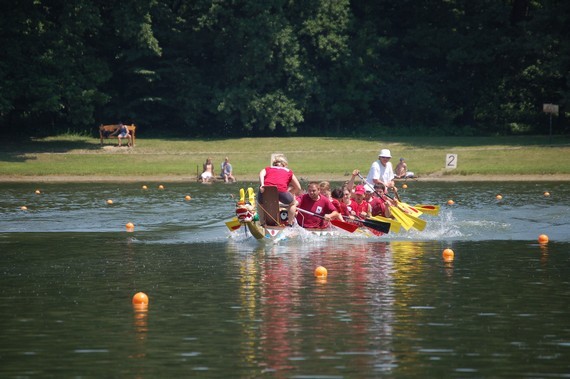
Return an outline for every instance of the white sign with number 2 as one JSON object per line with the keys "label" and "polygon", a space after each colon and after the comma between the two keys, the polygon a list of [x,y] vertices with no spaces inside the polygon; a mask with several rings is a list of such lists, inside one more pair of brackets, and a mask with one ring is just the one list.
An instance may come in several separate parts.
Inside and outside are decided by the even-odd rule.
{"label": "white sign with number 2", "polygon": [[457,168],[457,164],[458,156],[457,154],[447,154],[446,157],[445,169],[453,169]]}

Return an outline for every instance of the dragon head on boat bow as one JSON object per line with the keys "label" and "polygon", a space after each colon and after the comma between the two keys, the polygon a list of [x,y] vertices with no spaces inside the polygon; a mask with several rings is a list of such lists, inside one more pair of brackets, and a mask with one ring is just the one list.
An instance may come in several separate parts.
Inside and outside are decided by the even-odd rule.
{"label": "dragon head on boat bow", "polygon": [[240,198],[236,205],[236,217],[240,223],[245,223],[258,220],[257,216],[255,200],[255,193],[251,187],[247,189],[248,193],[248,199],[246,200],[245,196],[245,192],[244,188],[240,189]]}
{"label": "dragon head on boat bow", "polygon": [[236,216],[238,220],[242,223],[253,221],[256,214],[256,212],[254,208],[251,204],[238,202],[236,206]]}

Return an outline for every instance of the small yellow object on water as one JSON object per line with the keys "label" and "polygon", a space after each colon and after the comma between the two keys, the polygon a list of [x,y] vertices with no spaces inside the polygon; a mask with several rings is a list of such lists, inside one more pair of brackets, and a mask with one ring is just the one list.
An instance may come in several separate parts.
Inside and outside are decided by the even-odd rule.
{"label": "small yellow object on water", "polygon": [[316,276],[314,277],[322,278],[327,277],[328,273],[328,272],[326,268],[322,266],[318,266],[315,270],[314,275]]}
{"label": "small yellow object on water", "polygon": [[148,305],[149,301],[148,296],[143,292],[139,292],[135,294],[132,299],[132,304],[135,305],[139,305],[143,304]]}
{"label": "small yellow object on water", "polygon": [[443,250],[442,256],[444,261],[446,262],[450,262],[454,260],[454,251],[451,249],[447,248]]}

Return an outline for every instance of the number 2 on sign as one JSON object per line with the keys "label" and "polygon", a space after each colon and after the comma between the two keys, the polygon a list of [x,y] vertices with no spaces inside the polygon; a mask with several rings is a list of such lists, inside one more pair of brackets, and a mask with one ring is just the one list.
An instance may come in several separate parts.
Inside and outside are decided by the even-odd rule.
{"label": "number 2 on sign", "polygon": [[447,154],[446,157],[446,168],[453,168],[453,169],[457,168],[457,162],[458,158],[457,154]]}

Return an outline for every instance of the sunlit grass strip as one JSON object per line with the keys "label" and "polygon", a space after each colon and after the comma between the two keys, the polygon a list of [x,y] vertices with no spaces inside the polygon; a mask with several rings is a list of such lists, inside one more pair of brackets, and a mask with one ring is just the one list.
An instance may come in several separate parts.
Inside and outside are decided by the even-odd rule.
{"label": "sunlit grass strip", "polygon": [[[217,172],[225,156],[229,156],[237,175],[256,176],[260,169],[269,164],[270,153],[281,152],[288,156],[291,168],[300,176],[310,178],[317,174],[340,176],[347,174],[356,168],[366,173],[381,148],[391,148],[394,167],[400,157],[404,157],[410,169],[422,177],[437,172],[447,175],[487,175],[570,174],[570,138],[558,137],[554,139],[555,145],[548,145],[548,137],[446,138],[413,137],[382,141],[363,138],[252,138],[211,140],[147,139],[142,136],[137,139],[137,146],[133,149],[112,147],[113,141],[104,148],[100,147],[98,139],[82,136],[65,136],[38,140],[22,145],[3,145],[0,155],[0,175],[99,175],[108,176],[137,175],[142,176],[169,175],[195,177],[207,157],[212,157]],[[458,154],[458,168],[454,170],[444,170],[446,153]]]}

